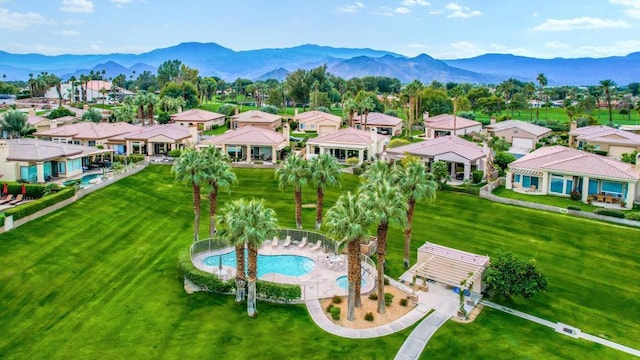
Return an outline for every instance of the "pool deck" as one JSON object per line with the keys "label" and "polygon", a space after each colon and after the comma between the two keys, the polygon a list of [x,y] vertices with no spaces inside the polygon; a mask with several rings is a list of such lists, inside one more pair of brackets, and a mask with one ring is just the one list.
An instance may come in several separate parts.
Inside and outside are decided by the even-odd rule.
{"label": "pool deck", "polygon": [[[266,241],[258,251],[259,255],[294,255],[308,257],[316,263],[313,270],[307,274],[293,277],[275,273],[268,273],[262,276],[260,280],[301,286],[303,301],[326,298],[336,295],[343,296],[347,294],[347,289],[340,288],[335,282],[338,277],[347,275],[347,263],[346,254],[336,256],[332,253],[324,252],[322,247],[316,250],[311,249],[312,243],[300,248],[295,240],[288,247],[283,247],[283,240],[274,248],[271,241]],[[220,271],[218,266],[203,265],[203,261],[206,257],[228,253],[234,249],[230,247],[223,249],[200,254],[193,259],[194,266],[203,271],[216,274]],[[362,287],[362,293],[366,294],[374,290],[376,269],[363,262],[365,284]],[[223,266],[222,271],[223,278],[230,278],[235,277],[235,268]]]}

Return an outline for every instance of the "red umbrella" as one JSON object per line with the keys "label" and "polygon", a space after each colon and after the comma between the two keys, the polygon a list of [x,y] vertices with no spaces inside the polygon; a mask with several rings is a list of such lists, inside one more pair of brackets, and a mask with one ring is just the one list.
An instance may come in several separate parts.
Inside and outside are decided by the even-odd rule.
{"label": "red umbrella", "polygon": [[6,182],[5,182],[3,186],[3,189],[2,194],[7,194],[8,192],[8,186]]}
{"label": "red umbrella", "polygon": [[21,190],[23,195],[26,195],[26,185],[24,182],[22,185],[22,190]]}

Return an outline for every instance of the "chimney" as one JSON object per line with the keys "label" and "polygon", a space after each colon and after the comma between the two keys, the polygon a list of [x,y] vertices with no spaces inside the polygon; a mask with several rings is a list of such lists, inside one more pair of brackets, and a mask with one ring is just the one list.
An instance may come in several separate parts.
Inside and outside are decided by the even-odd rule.
{"label": "chimney", "polygon": [[197,126],[189,126],[188,129],[189,133],[191,136],[191,141],[192,141],[194,145],[198,143],[198,130]]}
{"label": "chimney", "polygon": [[58,124],[57,125],[57,121],[56,119],[52,119],[51,121],[50,119],[49,128],[52,129],[56,129]]}
{"label": "chimney", "polygon": [[491,117],[490,120],[490,124],[492,125],[496,123],[496,119],[495,117]]}
{"label": "chimney", "polygon": [[429,118],[429,112],[427,111],[426,110],[423,114],[423,120],[425,120]]}
{"label": "chimney", "polygon": [[290,146],[290,130],[289,125],[288,123],[284,123],[282,127],[283,133],[284,139],[285,137],[286,146]]}
{"label": "chimney", "polygon": [[570,126],[570,131],[573,131],[577,129],[577,122],[575,121],[571,121]]}
{"label": "chimney", "polygon": [[239,113],[239,108],[237,107],[235,107],[234,110],[235,115],[238,115]]}
{"label": "chimney", "polygon": [[378,148],[379,150],[378,143],[378,139],[377,128],[374,127],[370,129],[371,133],[371,139],[373,143],[372,146],[372,148],[369,155],[370,157],[374,155],[378,156]]}
{"label": "chimney", "polygon": [[28,112],[28,115],[31,116],[36,116],[36,112],[35,108],[30,108]]}
{"label": "chimney", "polygon": [[298,108],[295,108],[294,113],[294,117],[297,117],[298,115]]}

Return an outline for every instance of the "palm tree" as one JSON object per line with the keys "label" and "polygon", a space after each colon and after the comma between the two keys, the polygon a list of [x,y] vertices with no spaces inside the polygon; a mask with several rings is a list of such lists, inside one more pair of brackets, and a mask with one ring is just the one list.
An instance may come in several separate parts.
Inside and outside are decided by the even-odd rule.
{"label": "palm tree", "polygon": [[209,189],[208,199],[209,201],[209,213],[210,217],[209,236],[213,238],[216,232],[215,221],[215,217],[217,209],[217,199],[220,188],[225,188],[229,189],[232,185],[237,183],[237,178],[226,158],[227,156],[217,148],[210,146],[202,151],[202,156],[204,163],[204,182],[208,185]]}
{"label": "palm tree", "polygon": [[408,84],[405,88],[403,94],[402,93],[403,98],[408,99],[409,105],[408,128],[408,137],[411,137],[411,133],[413,125],[419,118],[420,114],[419,114],[421,106],[420,105],[420,98],[419,94],[423,88],[423,84],[419,80],[415,80]]}
{"label": "palm tree", "polygon": [[359,107],[358,103],[353,99],[347,99],[344,103],[343,109],[347,112],[348,120],[348,127],[352,127],[353,125],[353,118]]}
{"label": "palm tree", "polygon": [[404,233],[404,255],[403,262],[406,269],[410,264],[410,247],[413,217],[416,203],[422,199],[426,199],[432,201],[436,199],[437,183],[431,177],[422,161],[411,161],[403,168],[399,167],[403,173],[399,176],[401,193],[407,197],[407,207],[406,216],[407,224]]}
{"label": "palm tree", "polygon": [[152,93],[148,93],[145,97],[145,106],[146,104],[149,120],[149,125],[153,125],[155,121],[154,118],[154,107],[157,102],[158,104],[158,97],[156,94]]}
{"label": "palm tree", "polygon": [[193,193],[194,221],[194,235],[193,242],[198,241],[199,235],[200,211],[201,204],[200,189],[206,178],[202,158],[199,152],[193,149],[186,149],[176,161],[172,168],[172,172],[173,172],[177,181],[191,182]]}
{"label": "palm tree", "polygon": [[608,126],[613,126],[612,117],[611,94],[612,89],[615,90],[616,84],[613,80],[610,79],[600,80],[600,85],[604,92],[605,98],[606,103],[607,101],[607,105],[609,113],[609,122]]}
{"label": "palm tree", "polygon": [[543,73],[539,73],[536,79],[537,80],[539,84],[539,88],[537,96],[537,101],[536,116],[536,120],[539,120],[539,111],[541,104],[541,96],[544,91],[544,87],[548,84],[547,79]]}
{"label": "palm tree", "polygon": [[356,290],[356,284],[360,284],[361,279],[360,246],[360,241],[368,235],[367,229],[371,222],[371,217],[370,213],[366,208],[362,196],[358,193],[354,194],[349,192],[340,196],[335,205],[328,210],[325,220],[325,225],[327,228],[327,234],[334,239],[346,239],[348,250],[348,312],[347,319],[353,321],[355,317],[354,310],[356,306],[361,306],[360,294]]}
{"label": "palm tree", "polygon": [[315,230],[319,230],[322,223],[323,210],[324,190],[327,186],[339,185],[340,168],[336,159],[328,153],[322,153],[311,161],[310,166],[310,177],[312,182],[316,185],[317,189],[316,218]]}
{"label": "palm tree", "polygon": [[283,167],[276,170],[275,175],[278,180],[280,189],[290,185],[294,187],[295,211],[296,223],[297,229],[302,229],[302,186],[307,183],[309,176],[309,167],[307,161],[300,155],[291,155],[286,160]]}
{"label": "palm tree", "polygon": [[[225,220],[230,220],[227,224],[228,237],[237,239],[236,242],[242,242],[246,243],[248,251],[248,285],[247,308],[248,315],[252,317],[256,315],[256,291],[257,269],[257,253],[265,239],[269,238],[277,234],[277,219],[274,210],[264,206],[264,200],[259,200],[253,199],[248,201],[244,199],[238,199],[233,202],[234,204],[225,209]],[[236,256],[241,256],[237,252]]]}
{"label": "palm tree", "polygon": [[[373,101],[370,97],[366,96],[360,103],[360,107],[362,127],[363,130],[366,130],[367,120],[367,119],[369,112],[375,109],[375,105]],[[364,114],[364,118],[362,118],[363,113]]]}
{"label": "palm tree", "polygon": [[392,185],[387,179],[373,183],[363,185],[369,190],[364,192],[364,196],[366,207],[371,213],[374,220],[378,222],[377,231],[377,247],[376,251],[377,263],[377,267],[378,313],[385,314],[384,273],[388,230],[390,225],[395,226],[402,226],[406,225],[407,201],[398,185]]}
{"label": "palm tree", "polygon": [[138,117],[142,122],[143,126],[144,124],[144,108],[147,103],[147,100],[146,91],[142,90],[135,94],[134,102],[137,107],[137,111]]}
{"label": "palm tree", "polygon": [[532,112],[533,108],[531,106],[531,102],[533,95],[535,92],[535,84],[532,82],[530,82],[525,85],[524,90],[526,98],[529,104],[530,112],[530,117],[529,121],[532,121]]}
{"label": "palm tree", "polygon": [[10,110],[0,118],[0,127],[8,132],[11,139],[14,135],[19,136],[24,133],[28,130],[29,125],[27,121],[27,115],[18,110]]}
{"label": "palm tree", "polygon": [[243,201],[232,201],[234,202],[227,203],[223,209],[223,214],[219,222],[227,227],[219,233],[221,238],[231,245],[235,246],[236,260],[236,302],[240,303],[245,300],[246,292],[246,285],[247,281],[246,276],[245,253],[245,239],[230,235],[230,231],[234,231],[240,229],[244,224],[237,224],[242,219],[236,215],[242,210]]}

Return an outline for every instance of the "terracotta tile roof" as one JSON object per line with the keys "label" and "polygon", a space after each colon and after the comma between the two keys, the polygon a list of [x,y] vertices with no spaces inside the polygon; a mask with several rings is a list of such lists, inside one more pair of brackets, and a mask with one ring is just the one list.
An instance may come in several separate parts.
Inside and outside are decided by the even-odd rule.
{"label": "terracotta tile roof", "polygon": [[281,115],[272,114],[265,112],[257,110],[252,110],[240,113],[231,117],[231,119],[240,122],[257,122],[270,123],[282,119]]}
{"label": "terracotta tile roof", "polygon": [[569,135],[576,136],[577,140],[589,142],[596,142],[614,144],[636,146],[640,146],[640,135],[631,132],[613,128],[608,126],[599,125],[595,126],[590,126],[579,128],[569,132]]}
{"label": "terracotta tile roof", "polygon": [[28,115],[27,118],[27,123],[31,126],[35,127],[38,124],[43,121],[47,121],[49,120],[48,118],[36,115]]}
{"label": "terracotta tile roof", "polygon": [[115,136],[109,138],[109,141],[143,140],[148,140],[157,136],[164,136],[171,139],[176,140],[186,139],[191,137],[188,127],[177,124],[160,124],[147,127],[136,127],[136,130]]}
{"label": "terracotta tile roof", "polygon": [[529,169],[529,170],[565,173],[585,176],[623,180],[640,180],[640,171],[636,169],[634,165],[622,162],[611,158],[566,147],[560,146],[541,147],[540,148],[509,164],[509,167],[513,169]]}
{"label": "terracotta tile roof", "polygon": [[307,123],[314,122],[320,120],[328,120],[339,124],[342,122],[342,118],[338,116],[320,111],[314,110],[313,111],[303,112],[294,117],[294,120],[303,123]]}
{"label": "terracotta tile roof", "polygon": [[112,83],[102,80],[91,80],[87,82],[86,86],[87,90],[99,91],[103,88],[108,91],[111,90]]}
{"label": "terracotta tile roof", "polygon": [[199,145],[220,145],[224,144],[231,145],[254,145],[277,146],[286,143],[285,137],[280,133],[271,130],[253,127],[251,126],[246,126],[224,133],[224,134],[212,137],[199,142]]}
{"label": "terracotta tile roof", "polygon": [[112,152],[112,150],[104,149],[99,149],[95,147],[68,144],[56,143],[50,141],[34,139],[15,139],[11,140],[7,140],[9,147],[9,155],[6,160],[15,161],[44,161],[51,160],[62,157],[74,158],[101,153]]}
{"label": "terracotta tile roof", "polygon": [[[370,145],[372,142],[371,135],[371,131],[368,131],[351,128],[343,128],[336,132],[308,139],[307,143],[316,145],[323,144],[343,144],[366,145]],[[386,139],[389,137],[377,134],[378,141],[382,139]]]}
{"label": "terracotta tile roof", "polygon": [[[381,113],[376,112],[372,112],[367,115],[367,125],[376,126],[387,126],[394,127],[402,123],[402,119]],[[361,123],[364,121],[364,115],[359,115],[356,117],[353,119]]]}
{"label": "terracotta tile roof", "polygon": [[448,153],[453,153],[471,161],[485,157],[482,146],[472,142],[463,139],[457,136],[444,136],[431,139],[416,143],[409,144],[385,150],[385,155],[401,156],[407,153],[411,155],[422,157],[433,157]]}
{"label": "terracotta tile roof", "polygon": [[470,120],[460,116],[456,116],[454,121],[454,116],[450,114],[442,114],[436,116],[424,118],[425,126],[434,129],[450,130],[454,130],[454,122],[457,129],[460,129],[477,126],[481,126],[481,123],[473,120]]}
{"label": "terracotta tile roof", "polygon": [[104,139],[140,129],[138,128],[140,127],[123,122],[111,123],[78,122],[80,123],[71,124],[40,132],[34,133],[34,136],[50,137],[71,137],[77,139]]}
{"label": "terracotta tile roof", "polygon": [[485,126],[485,128],[495,131],[500,131],[513,128],[517,128],[524,131],[536,136],[540,136],[553,131],[549,128],[533,124],[518,120],[507,120]]}
{"label": "terracotta tile roof", "polygon": [[204,110],[196,109],[192,109],[169,116],[172,121],[180,121],[201,122],[205,122],[225,117],[225,115],[217,113]]}

